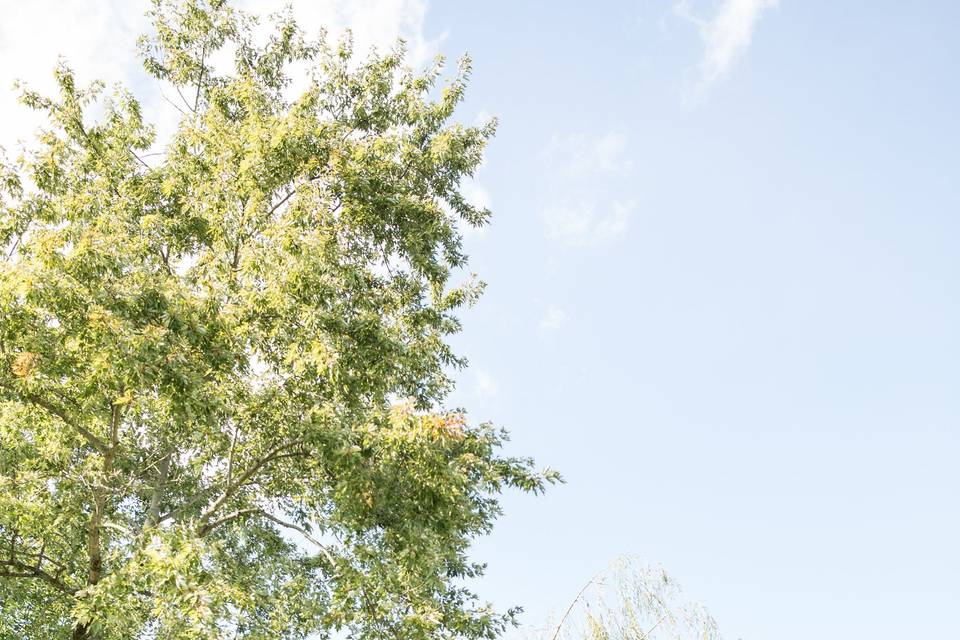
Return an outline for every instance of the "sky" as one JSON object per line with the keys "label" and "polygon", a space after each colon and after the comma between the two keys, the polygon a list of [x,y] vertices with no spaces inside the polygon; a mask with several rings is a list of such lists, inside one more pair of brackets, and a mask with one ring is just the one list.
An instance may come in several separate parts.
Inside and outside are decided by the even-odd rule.
{"label": "sky", "polygon": [[[960,484],[960,192],[958,188],[960,4],[946,1],[708,0],[605,0],[594,2],[389,0],[293,1],[305,27],[353,28],[361,50],[405,37],[415,65],[469,51],[474,61],[472,84],[458,118],[471,123],[496,114],[502,125],[476,178],[463,186],[469,198],[493,209],[492,226],[466,236],[473,269],[490,285],[454,343],[471,362],[450,402],[512,431],[509,450],[560,470],[568,482],[539,498],[508,494],[496,531],[475,545],[474,556],[490,564],[476,590],[499,606],[524,605],[523,635],[557,617],[587,579],[622,553],[659,563],[714,614],[726,638],[762,639],[960,637],[960,514],[956,500]],[[0,2],[0,88],[19,76],[42,88],[59,53],[85,78],[100,77],[130,84],[161,125],[170,118],[130,52],[145,24],[141,4],[130,0]],[[9,148],[35,126],[9,93],[0,94],[0,142]],[[280,2],[249,0],[240,5],[262,13]]]}

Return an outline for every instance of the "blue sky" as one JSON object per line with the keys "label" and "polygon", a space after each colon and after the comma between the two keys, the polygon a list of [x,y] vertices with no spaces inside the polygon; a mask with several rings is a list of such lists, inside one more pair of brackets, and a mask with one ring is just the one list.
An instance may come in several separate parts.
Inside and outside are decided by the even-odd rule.
{"label": "blue sky", "polygon": [[[511,449],[562,470],[569,482],[539,499],[509,495],[496,533],[476,545],[476,555],[491,564],[479,591],[500,605],[524,604],[528,628],[538,628],[566,605],[586,579],[621,553],[660,563],[715,614],[727,638],[762,639],[960,637],[960,517],[955,503],[960,480],[960,283],[958,189],[960,5],[950,2],[748,0],[465,3],[411,0],[293,3],[307,25],[353,26],[363,47],[405,35],[416,62],[469,50],[476,66],[463,120],[498,115],[501,129],[468,194],[494,211],[492,227],[467,237],[474,268],[490,287],[455,343],[471,362],[452,401],[512,431]],[[126,56],[142,22],[134,2],[0,2],[0,82],[46,74],[59,50],[82,71],[136,83],[139,67]],[[4,137],[26,122],[3,97]],[[259,11],[280,3],[251,0],[244,5]],[[25,28],[42,16],[42,34]]]}

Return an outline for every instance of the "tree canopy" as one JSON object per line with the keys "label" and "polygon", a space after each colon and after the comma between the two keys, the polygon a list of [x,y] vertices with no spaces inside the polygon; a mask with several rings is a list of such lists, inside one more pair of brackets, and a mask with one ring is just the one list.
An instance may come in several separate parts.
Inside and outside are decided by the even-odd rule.
{"label": "tree canopy", "polygon": [[506,433],[445,406],[454,371],[464,364],[447,342],[461,328],[456,313],[479,295],[481,283],[465,277],[460,226],[485,224],[489,212],[470,205],[458,185],[475,170],[496,123],[467,127],[452,121],[471,69],[466,59],[445,83],[441,60],[425,72],[405,66],[403,47],[357,59],[348,38],[334,44],[304,35],[289,12],[272,17],[269,37],[258,37],[257,20],[219,0],[153,1],[152,32],[140,42],[145,69],[182,113],[173,137],[159,142],[132,92],[96,83],[83,87],[64,63],[56,71],[56,95],[22,91],[23,104],[46,114],[48,124],[28,150],[0,168],[0,638],[148,639],[199,638],[494,638],[514,614],[496,612],[479,600],[466,582],[483,571],[467,554],[472,539],[491,530],[503,489],[539,492],[558,475],[501,452]]}

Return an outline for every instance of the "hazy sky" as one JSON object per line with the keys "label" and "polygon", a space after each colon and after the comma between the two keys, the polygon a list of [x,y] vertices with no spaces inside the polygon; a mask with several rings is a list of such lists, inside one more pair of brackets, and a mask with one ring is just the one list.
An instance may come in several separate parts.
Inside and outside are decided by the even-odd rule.
{"label": "hazy sky", "polygon": [[[491,228],[467,238],[473,267],[490,286],[456,343],[472,362],[453,401],[513,431],[511,449],[562,470],[569,483],[540,498],[510,496],[496,533],[475,547],[491,568],[478,590],[499,605],[524,604],[529,628],[541,626],[573,597],[584,581],[616,556],[628,552],[662,564],[715,614],[728,638],[750,640],[960,638],[960,516],[957,495],[960,484],[960,206],[958,148],[960,141],[960,3],[945,1],[710,0],[633,0],[586,2],[452,2],[405,0],[317,2],[293,2],[308,28],[354,26],[361,48],[404,34],[417,63],[469,50],[476,66],[462,120],[498,115],[501,130],[467,195],[495,211]],[[156,118],[170,120],[131,53],[144,6],[134,0],[86,2],[0,0],[0,85],[17,76],[45,81],[59,51],[87,78],[98,76],[133,84]],[[0,96],[0,141],[27,137],[32,126],[9,94]],[[281,3],[250,0],[243,5],[261,12]]]}

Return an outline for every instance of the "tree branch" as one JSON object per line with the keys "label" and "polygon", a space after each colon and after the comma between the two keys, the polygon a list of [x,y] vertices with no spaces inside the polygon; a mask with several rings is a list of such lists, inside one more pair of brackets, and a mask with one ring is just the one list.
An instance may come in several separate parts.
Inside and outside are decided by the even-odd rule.
{"label": "tree branch", "polygon": [[322,177],[320,173],[310,176],[300,185],[296,186],[267,211],[267,217],[271,215],[292,197],[297,193],[299,187],[312,183]]}
{"label": "tree branch", "polygon": [[144,528],[154,526],[159,521],[160,509],[163,493],[169,474],[172,451],[168,451],[158,464],[157,477],[153,485],[153,489],[148,510],[144,523]]}
{"label": "tree branch", "polygon": [[110,449],[110,445],[80,424],[70,418],[61,408],[41,397],[35,394],[29,392],[18,390],[14,386],[7,383],[0,382],[0,387],[7,389],[20,399],[43,409],[52,415],[58,418],[67,425],[77,431],[93,447],[102,454],[106,454]]}
{"label": "tree branch", "polygon": [[202,537],[206,535],[216,528],[246,515],[263,513],[262,509],[258,508],[249,508],[235,511],[220,518],[204,525],[199,530],[198,535]]}
{"label": "tree branch", "polygon": [[227,485],[229,486],[232,481],[236,446],[239,434],[239,425],[235,425],[231,442],[231,446],[228,459],[227,476]]}
{"label": "tree branch", "polygon": [[193,111],[196,113],[199,107],[199,102],[205,67],[205,62],[207,51],[207,44],[206,41],[203,45],[200,60],[200,69],[196,89]]}
{"label": "tree branch", "polygon": [[199,536],[204,536],[217,527],[248,515],[256,514],[281,526],[298,532],[308,541],[317,546],[324,555],[330,564],[334,565],[334,560],[325,546],[315,538],[311,534],[307,529],[294,523],[288,522],[260,508],[247,508],[235,511],[203,526],[199,532]]}
{"label": "tree branch", "polygon": [[45,571],[38,566],[34,566],[12,559],[7,560],[0,560],[0,567],[9,567],[9,569],[0,569],[0,578],[34,578],[42,580],[54,587],[63,593],[70,595],[75,594],[77,590],[70,587],[61,580]]}
{"label": "tree branch", "polygon": [[161,86],[159,91],[163,99],[167,102],[183,115],[186,116],[186,112],[185,112],[172,100],[164,93]]}
{"label": "tree branch", "polygon": [[188,109],[195,114],[196,112],[191,106],[181,91],[179,86],[177,84],[171,83],[174,88],[180,97],[184,104]]}
{"label": "tree branch", "polygon": [[583,586],[569,605],[559,622],[550,640],[557,640],[563,626],[566,620],[576,605],[584,595],[588,588],[597,582],[603,572],[603,570],[589,579]]}
{"label": "tree branch", "polygon": [[[269,451],[262,457],[251,464],[249,468],[238,476],[236,480],[227,481],[219,498],[202,512],[200,516],[201,527],[205,526],[210,520],[218,509],[224,505],[236,492],[243,485],[252,478],[265,466],[271,462],[285,458],[303,456],[304,452],[284,452],[292,448],[303,444],[303,440],[293,440],[278,445]],[[185,514],[189,509],[197,504],[207,496],[213,487],[209,487],[199,493],[179,507],[158,517],[157,523],[178,518]]]}
{"label": "tree branch", "polygon": [[9,261],[13,257],[21,243],[23,239],[26,235],[29,229],[30,223],[29,221],[26,226],[22,232],[18,234],[16,240],[13,244],[6,256],[5,261]]}
{"label": "tree branch", "polygon": [[303,444],[303,440],[294,440],[276,446],[260,459],[256,461],[245,471],[239,475],[236,481],[228,483],[220,497],[201,514],[201,522],[206,523],[221,506],[244,484],[253,477],[265,466],[271,462],[279,459],[303,455],[299,452],[283,453],[285,451]]}

